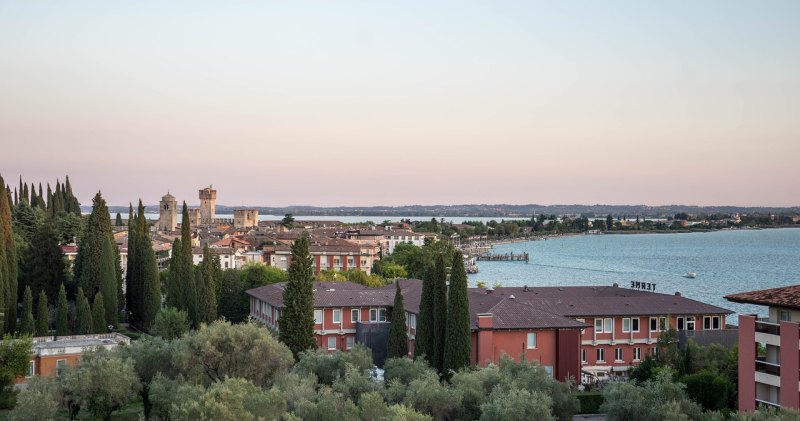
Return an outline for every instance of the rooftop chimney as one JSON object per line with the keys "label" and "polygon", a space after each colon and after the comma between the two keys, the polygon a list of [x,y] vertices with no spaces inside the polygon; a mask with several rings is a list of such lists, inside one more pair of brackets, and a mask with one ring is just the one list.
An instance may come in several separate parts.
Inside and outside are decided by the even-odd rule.
{"label": "rooftop chimney", "polygon": [[493,287],[489,286],[488,286],[485,291],[486,291],[486,294],[491,294],[493,291],[494,290]]}
{"label": "rooftop chimney", "polygon": [[674,295],[678,297],[681,297],[682,296],[680,292],[678,291],[676,291]]}

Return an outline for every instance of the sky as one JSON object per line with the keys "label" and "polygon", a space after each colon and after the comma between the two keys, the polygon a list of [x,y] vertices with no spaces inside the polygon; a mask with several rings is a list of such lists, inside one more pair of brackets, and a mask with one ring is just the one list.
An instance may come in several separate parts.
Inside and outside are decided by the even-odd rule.
{"label": "sky", "polygon": [[111,205],[124,205],[139,198],[152,205],[167,191],[190,204],[199,204],[198,189],[212,184],[218,191],[218,204],[276,206],[299,205],[338,206],[487,203],[592,204],[800,205],[800,1],[786,1],[435,1],[378,2],[234,1],[191,1],[0,1],[0,173],[13,185],[20,175],[27,181],[51,181],[68,173],[78,198],[86,205],[99,189]]}

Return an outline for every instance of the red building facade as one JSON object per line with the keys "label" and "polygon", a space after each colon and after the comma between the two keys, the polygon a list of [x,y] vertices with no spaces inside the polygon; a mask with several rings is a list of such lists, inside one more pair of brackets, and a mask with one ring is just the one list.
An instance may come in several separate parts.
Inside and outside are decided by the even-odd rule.
{"label": "red building facade", "polygon": [[[469,289],[472,337],[472,363],[481,366],[496,361],[504,354],[516,359],[523,358],[537,362],[560,381],[571,377],[584,383],[616,372],[623,373],[654,351],[659,334],[668,328],[684,330],[724,329],[726,316],[730,311],[675,295],[670,295],[615,287],[515,287],[491,289]],[[372,288],[346,282],[314,282],[315,336],[319,347],[331,351],[351,349],[357,342],[369,340],[368,328],[383,324],[388,326],[394,297],[394,285]],[[250,290],[251,316],[277,331],[284,284],[274,284]],[[410,354],[413,354],[422,282],[414,279],[400,280],[405,304]]]}

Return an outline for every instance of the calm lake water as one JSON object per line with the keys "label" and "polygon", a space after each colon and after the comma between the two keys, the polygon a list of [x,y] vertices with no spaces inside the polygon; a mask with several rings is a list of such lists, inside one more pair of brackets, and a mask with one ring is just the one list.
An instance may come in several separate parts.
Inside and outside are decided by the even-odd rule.
{"label": "calm lake water", "polygon": [[[469,276],[471,285],[478,281],[509,286],[611,285],[616,282],[622,287],[629,287],[631,281],[657,283],[657,292],[668,293],[681,292],[683,296],[712,304],[740,313],[756,313],[766,317],[766,307],[732,303],[722,298],[725,294],[796,284],[800,283],[800,229],[782,229],[723,231],[704,233],[619,235],[587,235],[496,246],[492,251],[496,253],[530,252],[531,262],[478,262],[480,273]],[[697,272],[697,279],[688,279],[681,276],[689,272]],[[728,322],[735,322],[737,317],[731,316]]]}

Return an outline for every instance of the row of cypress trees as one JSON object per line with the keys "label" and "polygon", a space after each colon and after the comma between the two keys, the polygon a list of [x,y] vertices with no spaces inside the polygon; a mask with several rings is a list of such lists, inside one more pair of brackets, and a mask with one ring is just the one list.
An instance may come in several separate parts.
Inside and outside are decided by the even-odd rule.
{"label": "row of cypress trees", "polygon": [[471,352],[469,302],[467,288],[467,278],[461,253],[453,253],[449,289],[447,285],[447,276],[445,264],[445,253],[437,251],[424,278],[416,336],[415,357],[425,359],[441,374],[447,376],[451,372],[470,365]]}
{"label": "row of cypress trees", "polygon": [[105,201],[99,191],[94,197],[92,211],[87,220],[83,234],[78,243],[78,251],[74,265],[73,272],[79,287],[89,296],[97,297],[98,293],[102,296],[105,320],[108,324],[116,326],[120,309],[121,299],[121,280],[120,257],[113,237],[109,211]]}
{"label": "row of cypress trees", "polygon": [[[39,208],[47,212],[48,215],[53,216],[63,213],[73,213],[79,216],[81,215],[80,203],[74,195],[72,189],[68,175],[63,185],[58,179],[53,190],[48,182],[46,197],[43,191],[41,182],[38,186],[38,194],[34,183],[31,183],[29,188],[27,183],[24,183],[21,176],[19,182],[19,188],[14,187],[13,196],[13,205],[16,206],[23,202],[34,208]],[[5,182],[1,184],[5,187]]]}
{"label": "row of cypress trees", "polygon": [[[107,329],[105,318],[105,311],[102,296],[98,291],[91,309],[81,288],[78,292],[73,323],[69,319],[69,306],[64,285],[59,288],[55,316],[53,322],[56,336],[63,336],[72,334],[105,333]],[[22,317],[19,329],[20,333],[41,336],[47,336],[51,334],[51,322],[47,296],[43,290],[39,293],[35,318],[33,311],[33,295],[29,286],[24,290]]]}
{"label": "row of cypress trees", "polygon": [[174,241],[168,274],[166,302],[167,306],[186,311],[192,326],[196,327],[203,323],[210,323],[217,319],[217,293],[221,280],[218,272],[219,264],[218,257],[212,254],[207,244],[203,251],[203,259],[196,271],[193,261],[191,227],[187,206],[184,200],[182,211],[181,236]]}

